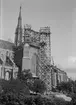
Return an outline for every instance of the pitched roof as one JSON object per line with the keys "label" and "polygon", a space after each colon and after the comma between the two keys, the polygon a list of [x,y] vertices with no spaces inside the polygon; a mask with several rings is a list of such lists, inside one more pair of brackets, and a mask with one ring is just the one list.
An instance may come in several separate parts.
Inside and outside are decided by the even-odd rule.
{"label": "pitched roof", "polygon": [[13,50],[14,44],[15,43],[7,42],[9,41],[0,40],[0,48],[11,50]]}

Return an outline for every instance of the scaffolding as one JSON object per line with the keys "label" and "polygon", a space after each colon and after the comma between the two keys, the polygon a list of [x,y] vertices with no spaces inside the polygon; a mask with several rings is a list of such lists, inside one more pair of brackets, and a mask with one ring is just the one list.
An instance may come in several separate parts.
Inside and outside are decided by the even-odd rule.
{"label": "scaffolding", "polygon": [[40,43],[44,42],[46,45],[44,48],[48,59],[50,66],[51,64],[51,38],[50,33],[51,35],[50,28],[51,27],[41,27],[39,31],[40,35]]}

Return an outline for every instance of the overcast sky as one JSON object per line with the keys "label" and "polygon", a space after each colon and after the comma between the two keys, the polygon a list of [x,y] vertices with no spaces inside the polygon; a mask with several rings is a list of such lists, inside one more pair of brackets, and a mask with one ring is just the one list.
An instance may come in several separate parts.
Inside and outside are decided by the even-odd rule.
{"label": "overcast sky", "polygon": [[[2,18],[1,24],[2,22],[2,27],[1,31],[0,38],[7,40],[10,38],[14,41],[15,34],[15,31],[17,24],[19,12],[19,8],[21,4],[22,6],[22,24],[24,27],[24,24],[31,24],[33,30],[39,31],[40,27],[50,26],[51,32],[51,41],[52,55],[54,59],[56,65],[60,65],[67,72],[70,77],[71,75],[73,79],[74,78],[76,77],[76,0],[2,0],[1,8],[2,12],[2,16],[1,14],[0,19]],[[70,69],[67,69],[68,68]]]}

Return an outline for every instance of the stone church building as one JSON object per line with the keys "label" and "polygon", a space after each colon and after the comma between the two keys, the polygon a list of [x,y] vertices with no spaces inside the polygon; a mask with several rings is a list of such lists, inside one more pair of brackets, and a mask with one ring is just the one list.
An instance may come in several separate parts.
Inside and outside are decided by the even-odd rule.
{"label": "stone church building", "polygon": [[[42,79],[46,83],[48,91],[49,90],[51,90],[52,85],[56,86],[57,84],[57,80],[59,81],[58,75],[59,73],[55,71],[59,71],[55,66],[53,71],[53,66],[51,64],[51,40],[50,42],[51,36],[50,27],[41,27],[39,31],[38,32],[33,30],[29,24],[28,26],[28,24],[23,27],[22,26],[22,21],[21,10],[21,6],[20,9],[19,14],[18,21],[15,33],[15,38],[14,43],[11,43],[6,41],[0,40],[0,77],[6,79],[12,78],[16,78],[17,76],[18,71],[21,72],[22,70],[26,70],[30,69],[30,73],[31,72],[33,76],[36,76]],[[67,77],[66,73],[64,73],[61,71],[62,76],[64,74],[65,74],[66,78]],[[62,77],[62,81],[64,81],[63,78],[63,76]]]}
{"label": "stone church building", "polygon": [[13,58],[14,57],[14,53],[13,48],[14,44],[7,41],[1,40],[0,41],[0,78],[8,80],[14,78],[18,77],[17,76],[18,71],[18,67],[15,65]]}
{"label": "stone church building", "polygon": [[30,69],[30,72],[34,75],[32,76],[37,76],[43,80],[46,81],[46,84],[49,85],[49,89],[51,86],[51,75],[50,77],[51,73],[50,69],[51,61],[51,52],[50,37],[50,27],[44,27],[40,28],[39,32],[33,30],[30,25],[25,25],[23,29],[22,24],[21,10],[21,6],[20,9],[18,20],[18,23],[16,28],[15,37],[15,43],[14,41],[15,47],[14,46],[15,56],[15,62],[17,66],[18,66],[20,71],[25,69],[26,70]]}

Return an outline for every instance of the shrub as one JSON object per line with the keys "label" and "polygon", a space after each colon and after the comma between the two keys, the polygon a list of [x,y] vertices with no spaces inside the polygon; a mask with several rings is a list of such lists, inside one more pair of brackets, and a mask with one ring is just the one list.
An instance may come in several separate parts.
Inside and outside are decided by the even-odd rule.
{"label": "shrub", "polygon": [[71,95],[72,99],[71,103],[73,104],[71,105],[76,105],[76,94],[74,93],[72,94]]}
{"label": "shrub", "polygon": [[45,82],[40,79],[36,79],[33,84],[33,91],[37,93],[44,93],[46,90],[46,84],[44,83]]}
{"label": "shrub", "polygon": [[55,98],[53,99],[40,96],[42,95],[32,96],[28,95],[28,96],[22,94],[18,94],[11,92],[6,94],[2,93],[0,96],[0,105],[73,105],[75,104],[70,104],[67,102],[61,99]]}
{"label": "shrub", "polygon": [[18,103],[18,95],[17,94],[12,92],[7,92],[9,93],[4,93],[0,94],[0,104],[7,105],[18,105],[16,104],[12,104],[14,103]]}
{"label": "shrub", "polygon": [[54,100],[53,100],[56,105],[70,105],[70,102],[65,101],[65,100],[60,98],[60,99],[55,97]]}
{"label": "shrub", "polygon": [[17,79],[16,80],[12,79],[14,80],[5,81],[7,80],[2,80],[0,83],[2,88],[5,93],[7,93],[11,91],[12,92],[21,93],[19,92],[24,90],[24,94],[26,91],[26,94],[30,94],[29,89],[26,85],[25,82],[21,82],[21,81]]}
{"label": "shrub", "polygon": [[44,104],[43,99],[40,95],[39,95],[35,97],[35,101],[36,105],[43,105]]}
{"label": "shrub", "polygon": [[52,88],[52,91],[55,92],[57,91],[56,88]]}

